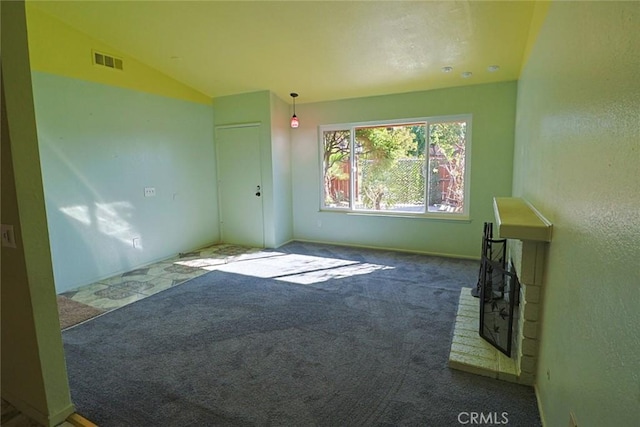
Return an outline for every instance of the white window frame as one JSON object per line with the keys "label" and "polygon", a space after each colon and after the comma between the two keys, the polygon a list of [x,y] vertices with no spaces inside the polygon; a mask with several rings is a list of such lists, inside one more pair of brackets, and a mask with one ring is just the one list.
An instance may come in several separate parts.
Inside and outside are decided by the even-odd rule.
{"label": "white window frame", "polygon": [[[322,125],[318,126],[320,186],[320,211],[358,215],[398,217],[410,217],[457,220],[468,220],[470,206],[471,168],[472,126],[472,114],[467,114],[455,115],[372,121]],[[429,149],[428,151],[430,125],[442,123],[454,122],[455,121],[466,121],[465,148],[464,196],[463,212],[428,212],[429,183],[428,178],[425,184],[425,212],[406,212],[354,209],[354,203],[355,185],[353,173],[355,169],[354,164],[356,158],[355,153],[355,138],[356,128],[364,127],[409,125],[423,123],[427,126],[425,135],[426,145],[425,168],[429,167]],[[350,171],[350,187],[349,208],[336,208],[325,205],[324,182],[324,131],[350,131],[350,148],[349,161],[351,165]]]}

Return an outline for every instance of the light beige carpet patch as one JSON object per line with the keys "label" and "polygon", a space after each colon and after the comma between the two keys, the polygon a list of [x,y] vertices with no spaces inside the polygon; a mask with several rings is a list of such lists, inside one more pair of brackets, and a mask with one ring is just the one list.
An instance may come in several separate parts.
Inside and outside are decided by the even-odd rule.
{"label": "light beige carpet patch", "polygon": [[63,296],[57,296],[57,300],[60,323],[61,329],[65,329],[101,314],[105,311],[73,300]]}

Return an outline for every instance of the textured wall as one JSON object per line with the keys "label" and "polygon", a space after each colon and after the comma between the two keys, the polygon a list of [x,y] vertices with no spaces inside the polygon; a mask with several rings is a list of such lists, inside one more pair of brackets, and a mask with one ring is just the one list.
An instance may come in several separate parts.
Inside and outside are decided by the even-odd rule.
{"label": "textured wall", "polygon": [[640,420],[640,196],[640,49],[640,2],[553,2],[518,85],[518,94],[514,175],[514,195],[526,197],[555,225],[548,255],[542,324],[542,341],[537,385],[544,418],[548,426],[567,425],[572,410],[580,426],[633,426]]}
{"label": "textured wall", "polygon": [[[497,196],[509,196],[511,192],[516,90],[516,82],[507,82],[429,91],[299,105],[296,111],[302,125],[292,134],[292,152],[294,224],[294,237],[299,239],[381,247],[467,257],[479,257],[483,222],[493,220],[492,197]],[[458,220],[361,215],[336,212],[320,212],[320,170],[318,125],[451,115],[472,114],[471,158],[470,165],[470,221]]]}

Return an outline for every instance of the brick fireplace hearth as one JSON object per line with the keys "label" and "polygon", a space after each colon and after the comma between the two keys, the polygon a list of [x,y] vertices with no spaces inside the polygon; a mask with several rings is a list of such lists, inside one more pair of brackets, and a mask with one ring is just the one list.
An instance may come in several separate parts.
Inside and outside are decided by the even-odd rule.
{"label": "brick fireplace hearth", "polygon": [[512,357],[507,357],[479,336],[479,300],[470,295],[471,288],[462,288],[449,360],[449,367],[477,374],[529,385],[533,385],[535,381],[539,344],[539,328],[546,249],[551,240],[552,224],[530,204],[521,198],[494,198],[495,218],[499,237],[508,239],[507,246],[507,259],[512,261],[520,282],[520,302],[516,318],[518,323],[515,329],[517,333],[516,345],[512,352]]}

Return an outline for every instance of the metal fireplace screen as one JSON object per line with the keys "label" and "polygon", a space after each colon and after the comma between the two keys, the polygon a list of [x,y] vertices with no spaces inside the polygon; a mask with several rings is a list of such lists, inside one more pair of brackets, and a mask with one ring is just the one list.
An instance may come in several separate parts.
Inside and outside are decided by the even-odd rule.
{"label": "metal fireplace screen", "polygon": [[519,283],[512,264],[507,269],[506,256],[506,239],[493,239],[492,223],[485,223],[485,227],[483,239],[483,249],[479,279],[480,315],[480,323],[479,330],[480,336],[486,340],[503,353],[510,357],[512,348],[513,332],[514,307],[517,303]]}

